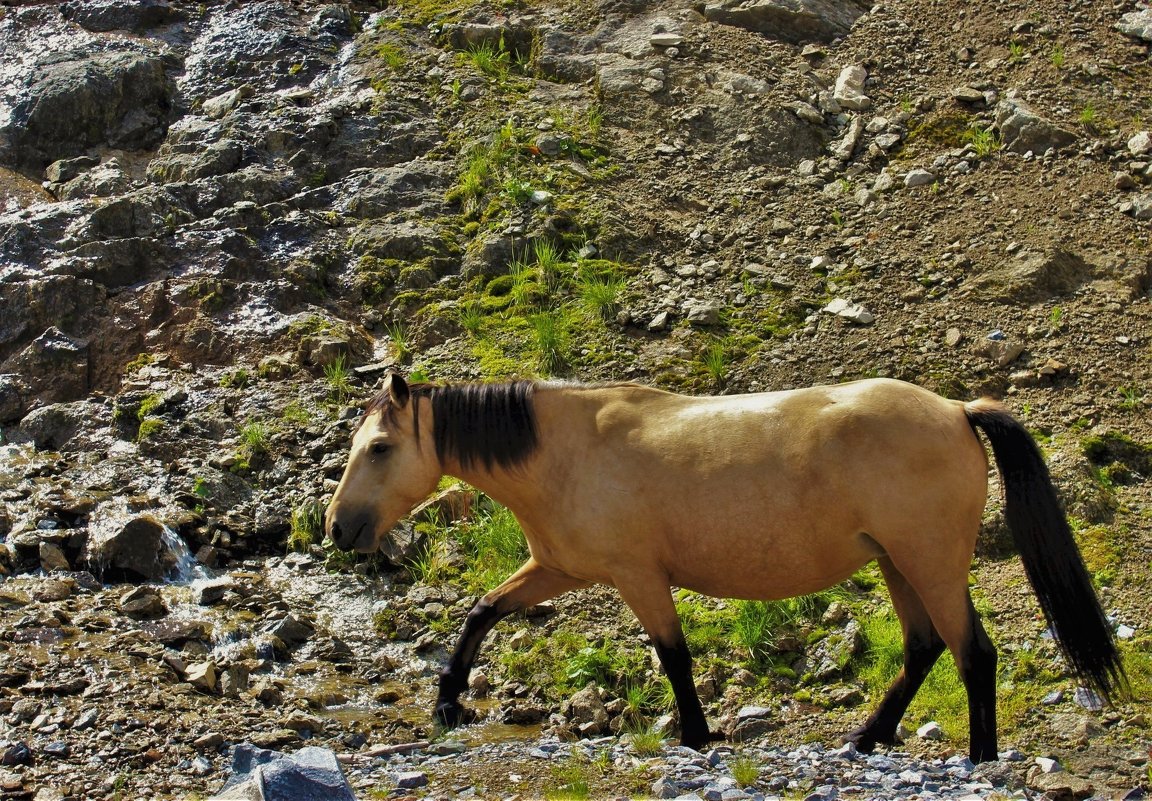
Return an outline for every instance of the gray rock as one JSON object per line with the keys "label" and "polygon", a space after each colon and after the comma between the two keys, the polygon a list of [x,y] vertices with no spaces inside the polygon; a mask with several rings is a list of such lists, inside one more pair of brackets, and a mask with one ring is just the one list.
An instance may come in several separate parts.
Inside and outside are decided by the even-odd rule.
{"label": "gray rock", "polygon": [[929,171],[921,169],[914,169],[905,174],[904,181],[905,188],[911,188],[933,184],[937,180],[935,175]]}
{"label": "gray rock", "polygon": [[721,320],[720,314],[724,307],[721,303],[711,301],[705,301],[691,300],[684,304],[682,311],[688,321],[698,325],[707,326],[718,325]]}
{"label": "gray rock", "polygon": [[933,720],[917,728],[916,735],[922,739],[929,740],[939,740],[944,739],[945,733],[938,723]]}
{"label": "gray rock", "polygon": [[290,755],[258,748],[247,743],[236,745],[233,753],[232,774],[221,791],[209,801],[238,801],[255,798],[264,801],[355,801],[355,794],[345,778],[334,753],[327,749],[312,746],[306,747]]}
{"label": "gray rock", "polygon": [[707,19],[716,23],[730,25],[765,34],[786,42],[799,43],[813,40],[826,42],[848,33],[858,18],[867,11],[871,4],[857,0],[838,2],[831,0],[752,0],[745,2],[738,0],[723,0],[704,5],[704,14]]}
{"label": "gray rock", "polygon": [[62,200],[92,197],[108,197],[129,191],[132,186],[132,181],[122,168],[118,159],[112,158],[66,182],[55,191]]}
{"label": "gray rock", "polygon": [[834,315],[860,325],[868,325],[875,321],[875,315],[861,305],[854,303],[842,298],[835,298],[821,310],[825,313]]}
{"label": "gray rock", "polygon": [[1142,130],[1137,133],[1128,139],[1127,146],[1130,153],[1134,156],[1143,156],[1152,153],[1152,131]]}
{"label": "gray rock", "polygon": [[996,126],[999,130],[1006,150],[1022,154],[1029,152],[1039,155],[1053,148],[1057,149],[1069,146],[1076,141],[1076,134],[1044,119],[1018,101],[1010,99],[999,102],[997,107]]}
{"label": "gray rock", "polygon": [[55,403],[73,401],[83,397],[89,389],[89,346],[87,342],[78,340],[51,326],[6,364],[20,374],[21,381],[27,384],[34,395],[43,403]]}
{"label": "gray rock", "polygon": [[1120,211],[1133,217],[1138,220],[1147,220],[1152,219],[1152,193],[1145,193],[1131,198],[1121,203],[1119,207]]}
{"label": "gray rock", "polygon": [[658,799],[671,799],[676,798],[681,794],[681,789],[676,782],[666,777],[663,777],[652,784],[651,788],[652,796]]}
{"label": "gray rock", "polygon": [[172,6],[168,0],[136,0],[132,3],[121,0],[71,0],[60,5],[60,12],[63,17],[71,20],[87,30],[95,32],[106,32],[115,30],[142,31],[184,18],[184,13]]}
{"label": "gray rock", "polygon": [[653,332],[660,332],[667,328],[670,321],[670,312],[664,311],[656,314],[648,324],[647,329]]}
{"label": "gray rock", "polygon": [[31,391],[18,374],[12,373],[0,374],[0,425],[18,420],[28,411],[28,404],[27,399]]}
{"label": "gray rock", "polygon": [[1147,42],[1152,42],[1152,8],[1143,8],[1136,11],[1123,14],[1116,26],[1118,30],[1127,35],[1141,39]]}
{"label": "gray rock", "polygon": [[119,599],[119,606],[122,613],[134,619],[154,619],[167,614],[168,610],[160,594],[154,587],[146,586],[140,586],[126,592]]}
{"label": "gray rock", "polygon": [[176,90],[165,59],[159,55],[128,52],[107,52],[93,55],[63,53],[41,61],[24,93],[13,105],[7,124],[0,128],[0,143],[7,139],[7,148],[0,147],[0,159],[31,167],[42,167],[59,159],[77,156],[92,146],[108,146],[126,149],[143,149],[158,145],[174,115]]}
{"label": "gray rock", "polygon": [[757,738],[777,728],[776,716],[772,709],[756,706],[744,706],[737,712],[730,736],[735,741],[744,741]]}
{"label": "gray rock", "polygon": [[285,643],[289,648],[309,640],[315,632],[314,626],[306,621],[300,620],[291,614],[287,614],[283,617],[264,626],[265,633],[275,636]]}
{"label": "gray rock", "polygon": [[564,713],[583,736],[593,736],[605,733],[608,728],[609,716],[595,684],[590,682],[585,688],[575,693],[566,705]]}
{"label": "gray rock", "polygon": [[419,771],[409,771],[397,774],[395,778],[396,787],[402,789],[415,789],[427,785],[429,781],[427,775]]}
{"label": "gray rock", "polygon": [[100,163],[99,159],[91,156],[79,156],[74,158],[57,160],[48,166],[45,171],[45,176],[48,181],[55,183],[62,183],[70,181]]}
{"label": "gray rock", "polygon": [[868,74],[866,69],[860,65],[850,65],[842,69],[837,78],[833,92],[833,98],[842,107],[850,110],[863,111],[871,107],[872,101],[864,93],[864,84]]}

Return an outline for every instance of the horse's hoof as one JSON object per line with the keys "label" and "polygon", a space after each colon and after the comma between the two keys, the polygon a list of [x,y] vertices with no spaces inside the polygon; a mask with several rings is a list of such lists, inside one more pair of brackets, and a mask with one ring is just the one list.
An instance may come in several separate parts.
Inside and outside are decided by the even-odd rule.
{"label": "horse's hoof", "polygon": [[843,737],[841,741],[846,744],[850,743],[855,745],[858,752],[866,754],[871,754],[874,750],[877,743],[876,738],[870,735],[867,727],[861,727],[851,732]]}
{"label": "horse's hoof", "polygon": [[697,751],[702,752],[707,748],[711,742],[718,741],[722,741],[724,738],[723,734],[709,732],[705,732],[702,736],[698,735],[682,735],[680,745]]}
{"label": "horse's hoof", "polygon": [[457,701],[441,701],[436,706],[434,712],[435,722],[445,729],[452,729],[461,725],[465,722],[466,714],[466,709]]}

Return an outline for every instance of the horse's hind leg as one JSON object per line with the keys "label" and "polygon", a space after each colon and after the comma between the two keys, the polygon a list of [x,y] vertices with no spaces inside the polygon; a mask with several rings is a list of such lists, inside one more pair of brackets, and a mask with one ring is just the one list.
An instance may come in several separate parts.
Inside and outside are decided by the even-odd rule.
{"label": "horse's hind leg", "polygon": [[952,575],[929,571],[940,566],[921,562],[915,565],[921,570],[917,575],[904,570],[912,586],[916,589],[936,628],[953,655],[967,693],[970,731],[970,757],[973,763],[997,759],[996,686],[997,654],[972,604],[967,585],[967,562]]}
{"label": "horse's hind leg", "polygon": [[512,613],[555,597],[570,590],[586,587],[589,583],[543,567],[530,558],[507,580],[481,598],[468,615],[456,647],[447,664],[440,673],[438,695],[435,707],[435,719],[449,729],[463,722],[464,709],[457,699],[467,686],[469,675],[483,640],[497,622]]}
{"label": "horse's hind leg", "polygon": [[700,751],[715,737],[710,733],[693,680],[691,657],[667,582],[661,584],[647,581],[640,584],[618,583],[618,588],[624,601],[631,609],[651,639],[674,693],[680,718],[681,734],[681,745]]}
{"label": "horse's hind leg", "polygon": [[877,743],[890,745],[895,743],[897,727],[913,698],[945,647],[920,599],[904,577],[894,566],[889,558],[885,556],[878,559],[903,630],[903,665],[878,707],[863,725],[847,735],[844,741],[855,743],[860,751],[870,753]]}

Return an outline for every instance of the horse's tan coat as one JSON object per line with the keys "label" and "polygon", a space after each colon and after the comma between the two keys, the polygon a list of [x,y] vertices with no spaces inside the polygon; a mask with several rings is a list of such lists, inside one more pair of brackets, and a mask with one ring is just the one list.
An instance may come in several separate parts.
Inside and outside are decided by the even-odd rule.
{"label": "horse's tan coat", "polygon": [[[432,491],[443,473],[461,478],[512,509],[522,524],[533,557],[514,577],[487,597],[525,606],[592,582],[615,586],[654,638],[680,632],[668,587],[675,585],[715,596],[772,599],[810,593],[838,582],[875,557],[906,580],[954,651],[968,626],[966,581],[987,491],[987,457],[964,414],[964,405],[898,381],[870,380],[835,386],[742,396],[692,398],[632,385],[593,387],[543,384],[534,393],[540,435],[538,450],[515,470],[465,469],[449,460],[441,466],[432,447],[431,408],[422,399],[420,447],[415,440],[411,404],[396,410],[397,426],[389,426],[378,410],[368,416],[354,438],[348,467],[327,516],[347,527],[357,514],[368,526],[355,548],[371,552],[402,516]],[[391,447],[385,456],[373,455],[371,446],[384,441]]]}

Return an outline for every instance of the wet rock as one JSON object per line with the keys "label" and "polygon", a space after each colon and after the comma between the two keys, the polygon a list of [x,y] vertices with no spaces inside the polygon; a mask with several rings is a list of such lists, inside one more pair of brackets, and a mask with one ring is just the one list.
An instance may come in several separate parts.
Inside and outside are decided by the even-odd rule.
{"label": "wet rock", "polygon": [[54,578],[39,582],[32,594],[35,600],[43,602],[53,602],[65,600],[73,596],[77,588],[77,582],[69,576],[65,578]]}
{"label": "wet rock", "polygon": [[72,569],[62,548],[54,543],[42,541],[39,547],[39,556],[41,567],[45,572],[64,571],[68,571]]}
{"label": "wet rock", "polygon": [[22,742],[0,742],[0,765],[7,766],[24,765],[28,765],[32,763],[32,755],[28,745]]}
{"label": "wet rock", "polygon": [[301,799],[322,798],[328,801],[355,801],[354,792],[344,777],[334,753],[327,749],[311,746],[303,748],[291,755],[258,748],[243,742],[234,749],[231,776],[217,795],[209,801],[258,798],[264,801],[297,801]]}
{"label": "wet rock", "polygon": [[70,181],[79,176],[84,172],[96,166],[100,163],[98,158],[87,156],[79,156],[74,158],[57,160],[48,166],[45,171],[45,178],[52,183],[64,183]]}
{"label": "wet rock", "polygon": [[1021,154],[1029,152],[1039,155],[1051,149],[1059,149],[1070,145],[1077,139],[1075,134],[1046,120],[1016,100],[1009,99],[1000,102],[997,107],[996,126],[1001,134],[1004,149]]}
{"label": "wet rock", "polygon": [[22,96],[14,103],[7,123],[0,128],[0,142],[7,140],[7,147],[0,146],[0,160],[19,165],[40,168],[59,159],[77,156],[90,147],[101,145],[129,149],[145,149],[160,142],[172,117],[175,104],[175,83],[168,74],[168,63],[161,55],[130,52],[111,52],[91,54],[63,52],[42,59]]}
{"label": "wet rock", "polygon": [[28,411],[28,400],[31,395],[31,390],[19,375],[14,373],[0,374],[0,424],[10,423],[18,420]]}
{"label": "wet rock", "polygon": [[289,614],[264,626],[264,632],[280,639],[286,646],[290,648],[306,641],[313,635],[315,630],[314,626],[306,621],[303,621]]}
{"label": "wet rock", "polygon": [[126,192],[132,188],[132,181],[121,165],[118,159],[112,158],[57,187],[50,187],[62,200],[93,197],[108,197]]}
{"label": "wet rock", "polygon": [[800,43],[813,40],[826,42],[848,33],[858,18],[868,9],[870,4],[851,0],[836,3],[832,0],[753,0],[749,2],[734,0],[723,0],[719,2],[705,4],[703,11],[706,18],[711,21],[759,32],[787,42]]}
{"label": "wet rock", "polygon": [[68,335],[52,325],[7,364],[9,369],[13,369],[20,374],[20,380],[25,383],[41,403],[69,402],[83,397],[89,389],[89,345]]}
{"label": "wet rock", "polygon": [[155,619],[167,614],[168,610],[160,594],[156,588],[148,586],[139,586],[122,595],[119,600],[119,606],[122,613],[135,619]]}
{"label": "wet rock", "polygon": [[71,0],[60,5],[60,12],[62,16],[93,32],[106,32],[116,30],[141,31],[184,18],[183,12],[175,8],[166,0],[137,0],[133,2],[118,0]]}
{"label": "wet rock", "polygon": [[164,526],[150,514],[141,514],[125,518],[113,511],[106,514],[99,512],[94,514],[89,526],[90,534],[85,553],[85,561],[97,572],[118,571],[151,581],[158,581],[164,577],[166,570],[164,558],[168,554],[164,542]]}

